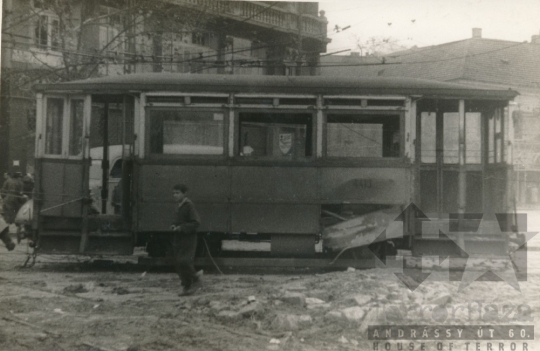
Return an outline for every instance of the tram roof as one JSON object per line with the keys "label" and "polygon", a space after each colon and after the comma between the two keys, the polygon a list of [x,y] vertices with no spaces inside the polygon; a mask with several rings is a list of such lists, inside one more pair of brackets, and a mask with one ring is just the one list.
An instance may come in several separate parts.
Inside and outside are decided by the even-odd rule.
{"label": "tram roof", "polygon": [[451,98],[456,97],[482,99],[512,99],[519,94],[512,89],[490,89],[475,87],[469,85],[403,77],[351,78],[319,76],[297,76],[293,77],[279,76],[231,75],[200,75],[172,73],[140,73],[96,78],[52,84],[38,84],[35,89],[40,92],[80,92],[96,94],[118,94],[129,92],[173,91],[190,92],[209,92],[266,93],[323,94],[374,95],[419,95],[429,97]]}

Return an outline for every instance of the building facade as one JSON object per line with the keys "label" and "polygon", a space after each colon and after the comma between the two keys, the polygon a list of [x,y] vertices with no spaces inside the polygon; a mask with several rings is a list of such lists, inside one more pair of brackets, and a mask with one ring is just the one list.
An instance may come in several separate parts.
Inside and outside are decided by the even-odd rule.
{"label": "building facade", "polygon": [[318,2],[253,2],[209,0],[163,0],[159,1],[135,0],[4,0],[3,5],[2,42],[2,72],[0,124],[0,172],[5,172],[15,167],[24,172],[33,172],[35,105],[32,87],[35,83],[65,81],[99,76],[148,72],[199,74],[302,75],[318,75],[320,53],[325,52],[328,41],[326,31],[327,22],[323,12],[318,12]]}

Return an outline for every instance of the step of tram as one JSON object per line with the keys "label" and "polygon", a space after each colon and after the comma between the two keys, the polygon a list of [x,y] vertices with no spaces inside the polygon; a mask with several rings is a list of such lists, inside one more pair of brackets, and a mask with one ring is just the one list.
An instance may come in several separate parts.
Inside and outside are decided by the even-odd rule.
{"label": "step of tram", "polygon": [[[50,236],[59,237],[63,236],[68,237],[81,237],[82,235],[81,231],[55,231],[53,232],[41,232],[39,237],[52,237]],[[130,232],[101,232],[97,231],[88,233],[89,237],[131,237],[134,235]]]}
{"label": "step of tram", "polygon": [[41,254],[77,254],[100,255],[131,255],[133,252],[133,246],[134,238],[132,233],[128,232],[90,232],[88,236],[87,244],[83,252],[80,251],[81,239],[82,235],[80,231],[56,231],[52,232],[42,232],[39,237],[38,244],[38,252]]}

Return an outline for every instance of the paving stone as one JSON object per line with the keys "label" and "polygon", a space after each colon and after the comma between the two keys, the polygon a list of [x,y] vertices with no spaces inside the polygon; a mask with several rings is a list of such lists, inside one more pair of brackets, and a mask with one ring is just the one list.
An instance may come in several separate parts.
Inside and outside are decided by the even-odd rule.
{"label": "paving stone", "polygon": [[331,308],[331,305],[328,303],[325,303],[321,304],[309,304],[307,305],[307,309],[313,310],[322,309],[326,309]]}
{"label": "paving stone", "polygon": [[287,303],[296,305],[304,307],[306,304],[306,298],[304,294],[296,292],[291,292],[287,291],[281,298],[281,300]]}
{"label": "paving stone", "polygon": [[391,306],[387,306],[384,310],[385,315],[387,320],[392,321],[401,321],[403,318],[403,312],[398,306],[394,305],[389,305]]}
{"label": "paving stone", "polygon": [[244,317],[249,317],[256,314],[261,313],[264,309],[262,305],[258,302],[254,302],[246,305],[239,310],[238,313],[239,314]]}
{"label": "paving stone", "polygon": [[362,306],[368,303],[372,300],[371,296],[367,295],[356,295],[352,297],[354,299],[358,306]]}
{"label": "paving stone", "polygon": [[344,320],[343,313],[340,311],[335,310],[328,312],[325,316],[325,320],[326,320],[330,322],[340,322]]}
{"label": "paving stone", "polygon": [[209,305],[210,311],[215,314],[227,309],[228,307],[227,305],[217,301],[212,301]]}
{"label": "paving stone", "polygon": [[307,290],[306,286],[298,283],[291,283],[283,285],[283,288],[288,291],[303,291]]}
{"label": "paving stone", "polygon": [[282,314],[278,314],[273,322],[273,326],[280,329],[291,330],[298,330],[307,327],[311,326],[313,322],[311,315],[302,315]]}
{"label": "paving stone", "polygon": [[367,338],[367,331],[369,326],[379,324],[379,321],[381,318],[379,309],[372,308],[374,309],[369,309],[365,311],[366,314],[358,329],[360,337],[368,339]]}
{"label": "paving stone", "polygon": [[317,298],[307,297],[305,300],[308,305],[313,304],[322,304],[326,302],[322,300]]}
{"label": "paving stone", "polygon": [[430,299],[428,304],[445,306],[447,304],[451,301],[452,297],[448,294],[444,294],[438,297],[434,297]]}
{"label": "paving stone", "polygon": [[235,321],[241,319],[241,315],[237,312],[226,310],[227,311],[222,311],[217,314],[217,318],[223,321]]}
{"label": "paving stone", "polygon": [[365,314],[364,310],[357,306],[353,306],[355,307],[351,307],[343,309],[342,312],[343,316],[350,322],[357,322],[361,321]]}

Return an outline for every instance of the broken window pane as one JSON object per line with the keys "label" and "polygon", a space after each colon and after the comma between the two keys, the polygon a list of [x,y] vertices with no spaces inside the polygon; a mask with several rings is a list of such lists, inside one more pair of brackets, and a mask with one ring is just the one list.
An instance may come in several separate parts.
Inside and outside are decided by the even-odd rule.
{"label": "broken window pane", "polygon": [[459,163],[459,113],[455,112],[449,113],[443,113],[443,163]]}
{"label": "broken window pane", "polygon": [[400,142],[399,115],[387,116],[347,115],[329,115],[327,119],[327,156],[332,157],[399,157],[401,140]]}
{"label": "broken window pane", "polygon": [[421,112],[421,152],[420,150],[421,157],[421,162],[426,163],[436,163],[436,113],[432,112]]}
{"label": "broken window pane", "polygon": [[496,111],[495,116],[495,139],[496,147],[495,162],[499,163],[503,161],[502,158],[502,147],[503,147],[502,143],[503,135],[502,131],[503,115],[502,109],[498,108]]}
{"label": "broken window pane", "polygon": [[244,113],[240,115],[240,131],[239,150],[238,155],[246,157],[269,157],[281,159],[293,159],[297,158],[308,157],[312,155],[312,118],[311,114],[280,114],[258,113]]}
{"label": "broken window pane", "polygon": [[494,115],[490,115],[489,117],[488,128],[488,162],[490,163],[494,163],[495,161],[495,142],[494,144],[495,138],[495,119]]}
{"label": "broken window pane", "polygon": [[481,163],[482,150],[481,145],[481,113],[475,112],[477,113],[466,113],[465,120],[466,126],[465,145],[466,159],[466,163],[471,164],[476,164]]}
{"label": "broken window pane", "polygon": [[159,110],[152,110],[150,114],[151,118],[150,143],[150,152],[154,154],[208,155],[218,155],[223,154],[224,148],[224,114],[220,113],[205,111],[181,111]]}

